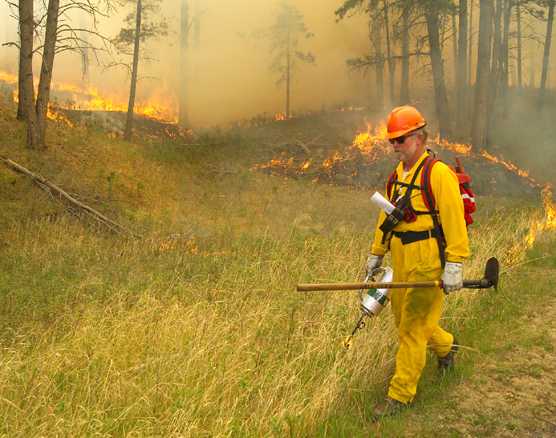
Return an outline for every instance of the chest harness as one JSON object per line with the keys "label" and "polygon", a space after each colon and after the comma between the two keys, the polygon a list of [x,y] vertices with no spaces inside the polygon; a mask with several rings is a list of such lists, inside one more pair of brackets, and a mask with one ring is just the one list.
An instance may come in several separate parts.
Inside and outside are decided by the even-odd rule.
{"label": "chest harness", "polygon": [[[394,210],[379,227],[383,233],[382,244],[385,244],[387,239],[389,243],[392,235],[400,238],[403,245],[431,238],[435,238],[438,244],[441,267],[445,268],[445,259],[443,237],[443,233],[438,218],[439,212],[436,208],[436,204],[431,190],[430,177],[433,165],[440,160],[429,156],[422,160],[415,172],[410,183],[405,183],[397,180],[397,169],[393,171],[387,181],[387,196],[391,203],[395,206]],[[400,232],[393,229],[402,219],[409,223],[414,222],[421,215],[430,215],[434,224],[434,228],[429,230]],[[411,198],[420,194],[411,195],[414,189],[420,190],[423,197],[424,203],[428,210],[422,211],[415,210],[411,203]],[[406,189],[404,194],[394,199],[397,193],[400,194],[403,187]],[[416,181],[419,175],[421,176],[420,181],[421,185],[417,185]]]}

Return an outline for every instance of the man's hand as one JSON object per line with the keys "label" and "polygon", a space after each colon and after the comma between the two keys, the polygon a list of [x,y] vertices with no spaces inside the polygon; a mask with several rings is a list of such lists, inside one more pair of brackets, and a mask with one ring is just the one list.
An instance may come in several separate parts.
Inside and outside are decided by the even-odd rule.
{"label": "man's hand", "polygon": [[450,292],[458,290],[463,287],[462,272],[462,263],[446,262],[444,272],[440,278],[443,282],[444,293],[447,294]]}
{"label": "man's hand", "polygon": [[366,273],[367,277],[371,278],[374,274],[374,271],[382,265],[383,256],[379,256],[377,255],[371,254],[367,262],[366,269]]}

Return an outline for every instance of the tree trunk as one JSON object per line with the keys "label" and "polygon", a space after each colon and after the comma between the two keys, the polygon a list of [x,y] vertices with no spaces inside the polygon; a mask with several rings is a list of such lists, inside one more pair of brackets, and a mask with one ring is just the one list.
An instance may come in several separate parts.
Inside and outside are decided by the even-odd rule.
{"label": "tree trunk", "polygon": [[39,142],[37,143],[35,148],[39,149],[43,149],[46,130],[46,118],[48,110],[54,61],[57,38],[59,9],[60,0],[49,0],[45,33],[45,36],[40,75],[36,105],[36,111],[40,134]]}
{"label": "tree trunk", "polygon": [[290,116],[290,78],[291,80],[290,74],[291,64],[290,41],[290,33],[289,30],[287,34],[286,57],[286,63],[287,61],[286,70],[286,120],[289,120]]}
{"label": "tree trunk", "polygon": [[407,8],[404,8],[402,12],[402,50],[401,73],[400,101],[400,105],[405,105],[409,103],[409,79],[410,65],[409,38],[408,34],[409,24],[409,14]]}
{"label": "tree trunk", "polygon": [[552,29],[554,20],[554,14],[555,0],[550,0],[549,5],[547,27],[544,48],[542,69],[540,87],[539,94],[539,98],[537,110],[537,114],[538,120],[542,118],[543,109],[545,98],[548,69],[549,57],[552,33]]}
{"label": "tree trunk", "polygon": [[495,119],[494,112],[498,105],[497,101],[501,76],[502,33],[502,15],[503,7],[502,0],[496,0],[494,16],[494,25],[491,71],[489,83],[489,96],[487,103],[486,144],[490,143],[490,137],[489,135]]}
{"label": "tree trunk", "polygon": [[380,28],[377,23],[375,23],[374,30],[374,43],[376,62],[375,75],[376,73],[377,99],[377,106],[379,110],[383,109],[384,105],[384,91],[383,68],[383,62],[381,48],[381,35]]}
{"label": "tree trunk", "polygon": [[189,0],[181,0],[180,43],[180,82],[179,105],[178,125],[186,130],[189,126],[189,108],[188,104],[189,98]]}
{"label": "tree trunk", "polygon": [[80,34],[83,41],[81,49],[82,71],[82,78],[87,86],[90,82],[90,73],[89,50],[89,45],[88,41],[89,33],[85,30],[87,26],[85,13],[83,10],[79,10],[80,27],[82,28]]}
{"label": "tree trunk", "polygon": [[466,130],[468,118],[467,78],[467,0],[459,0],[459,25],[458,56],[456,82],[456,94],[457,98],[456,109],[456,130],[462,132]]}
{"label": "tree trunk", "polygon": [[[469,26],[469,30],[468,34],[469,38],[468,47],[468,54],[467,75],[468,81],[467,85],[469,90],[471,90],[473,80],[472,75],[473,49],[473,13],[475,0],[470,0]],[[474,104],[473,99],[468,99],[468,119],[472,119],[472,111]]]}
{"label": "tree trunk", "polygon": [[447,92],[445,82],[442,55],[440,46],[439,27],[439,20],[438,13],[425,6],[425,15],[427,26],[429,44],[435,95],[435,104],[437,115],[439,122],[439,133],[441,138],[448,139],[451,137],[451,127],[450,112]]}
{"label": "tree trunk", "polygon": [[388,4],[387,0],[384,0],[384,17],[385,23],[386,45],[386,54],[388,61],[389,82],[390,92],[390,105],[394,104],[395,100],[395,64],[392,58],[391,46],[390,41],[389,23],[388,14]]}
{"label": "tree trunk", "polygon": [[521,1],[517,0],[516,5],[516,11],[517,33],[517,61],[516,59],[517,67],[517,78],[518,94],[522,94],[522,51],[521,28],[521,7],[520,2]]}
{"label": "tree trunk", "polygon": [[455,80],[455,84],[457,84],[458,80],[459,71],[458,70],[458,47],[457,30],[456,15],[452,13],[451,19],[452,17],[452,41],[453,45],[452,48],[453,52],[454,70]]}
{"label": "tree trunk", "polygon": [[501,65],[500,92],[500,102],[504,117],[508,117],[508,98],[509,76],[509,32],[513,2],[513,0],[505,0],[504,11],[505,9],[503,36],[502,42]]}
{"label": "tree trunk", "polygon": [[126,141],[130,141],[132,136],[133,114],[134,105],[136,93],[136,89],[138,74],[139,52],[140,46],[142,11],[142,0],[138,0],[137,4],[136,23],[134,47],[134,51],[131,82],[129,102],[128,106],[125,129],[124,132],[124,138]]}
{"label": "tree trunk", "polygon": [[20,115],[26,122],[27,139],[26,140],[26,147],[30,149],[43,149],[44,145],[42,142],[40,134],[40,128],[35,107],[35,99],[32,67],[33,49],[34,22],[33,15],[33,0],[20,0],[19,4],[20,26],[21,39],[20,58],[19,98],[20,102]]}
{"label": "tree trunk", "polygon": [[484,149],[486,145],[487,127],[487,104],[489,94],[490,58],[492,38],[492,23],[494,11],[493,0],[480,0],[479,38],[478,43],[478,57],[475,87],[475,95],[471,134],[471,139],[474,147],[478,149]]}
{"label": "tree trunk", "polygon": [[20,48],[18,86],[18,101],[17,119],[23,121],[28,119],[29,114],[34,108],[35,99],[34,96],[34,89],[32,65],[33,53],[33,35],[34,29],[33,6],[33,0],[19,0],[19,7]]}

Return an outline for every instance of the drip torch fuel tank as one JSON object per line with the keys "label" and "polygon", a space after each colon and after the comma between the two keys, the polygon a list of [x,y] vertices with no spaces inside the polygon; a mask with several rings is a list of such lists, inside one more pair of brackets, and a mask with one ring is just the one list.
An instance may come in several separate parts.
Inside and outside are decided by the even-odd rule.
{"label": "drip torch fuel tank", "polygon": [[[378,316],[387,304],[391,293],[391,289],[369,289],[367,293],[363,296],[361,296],[362,301],[361,304],[361,309],[364,314],[370,317],[373,316]],[[378,282],[392,282],[393,278],[393,268],[384,268],[382,272],[375,281]]]}

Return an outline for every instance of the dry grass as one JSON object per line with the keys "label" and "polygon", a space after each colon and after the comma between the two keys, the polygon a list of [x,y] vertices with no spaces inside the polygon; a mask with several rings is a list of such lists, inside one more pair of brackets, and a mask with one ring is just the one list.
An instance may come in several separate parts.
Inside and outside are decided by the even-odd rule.
{"label": "dry grass", "polygon": [[[141,241],[110,237],[91,231],[59,211],[47,217],[30,213],[4,220],[0,238],[0,290],[0,435],[9,437],[152,436],[176,437],[285,436],[334,436],[337,429],[349,436],[354,423],[366,424],[371,403],[383,394],[384,387],[392,373],[397,340],[388,310],[356,335],[354,348],[347,352],[340,345],[359,317],[359,305],[355,292],[296,293],[295,283],[361,281],[376,218],[366,193],[281,180],[247,172],[237,162],[229,165],[233,172],[220,179],[211,178],[206,161],[192,164],[176,151],[161,158],[154,145],[130,145],[92,135],[88,142],[94,153],[81,146],[89,133],[67,131],[68,147],[60,134],[42,160],[24,149],[16,134],[10,151],[13,159],[48,173],[50,169],[68,169],[58,179],[73,187],[96,187],[105,203],[118,206],[122,218],[146,231]],[[519,264],[511,254],[530,228],[530,212],[503,204],[482,214],[472,230],[473,259],[465,264],[466,278],[481,278],[488,257]],[[449,295],[442,323],[450,330],[464,325],[478,302],[489,297],[484,291],[463,291]],[[14,198],[20,195],[12,177],[3,170],[4,186]],[[40,195],[13,202],[34,202],[43,208],[49,201]],[[115,171],[116,181],[109,197],[107,175]],[[512,264],[503,266],[504,274],[511,274]]]}
{"label": "dry grass", "polygon": [[[359,314],[356,295],[345,292],[303,294],[294,292],[295,283],[319,280],[352,281],[358,277],[369,245],[356,228],[344,227],[324,236],[292,229],[289,238],[242,239],[225,253],[213,255],[214,248],[193,247],[190,240],[178,238],[172,243],[108,241],[94,234],[83,234],[78,224],[42,222],[16,226],[12,231],[15,245],[2,256],[4,267],[12,260],[15,277],[3,287],[11,292],[12,313],[4,307],[4,314],[11,323],[4,330],[0,367],[0,431],[9,436],[282,436],[294,431],[311,436],[337,412],[363,416],[370,397],[376,397],[393,370],[395,335],[387,310],[357,335],[354,349],[346,353],[340,343],[351,329]],[[492,217],[480,226],[493,231],[472,233],[476,256],[465,268],[470,278],[481,278],[487,254],[504,260],[504,255],[527,230],[522,217],[517,214],[507,218]],[[454,328],[463,324],[482,292],[461,292],[447,298],[443,325]],[[19,302],[16,294],[32,288],[38,296],[31,302]]]}

